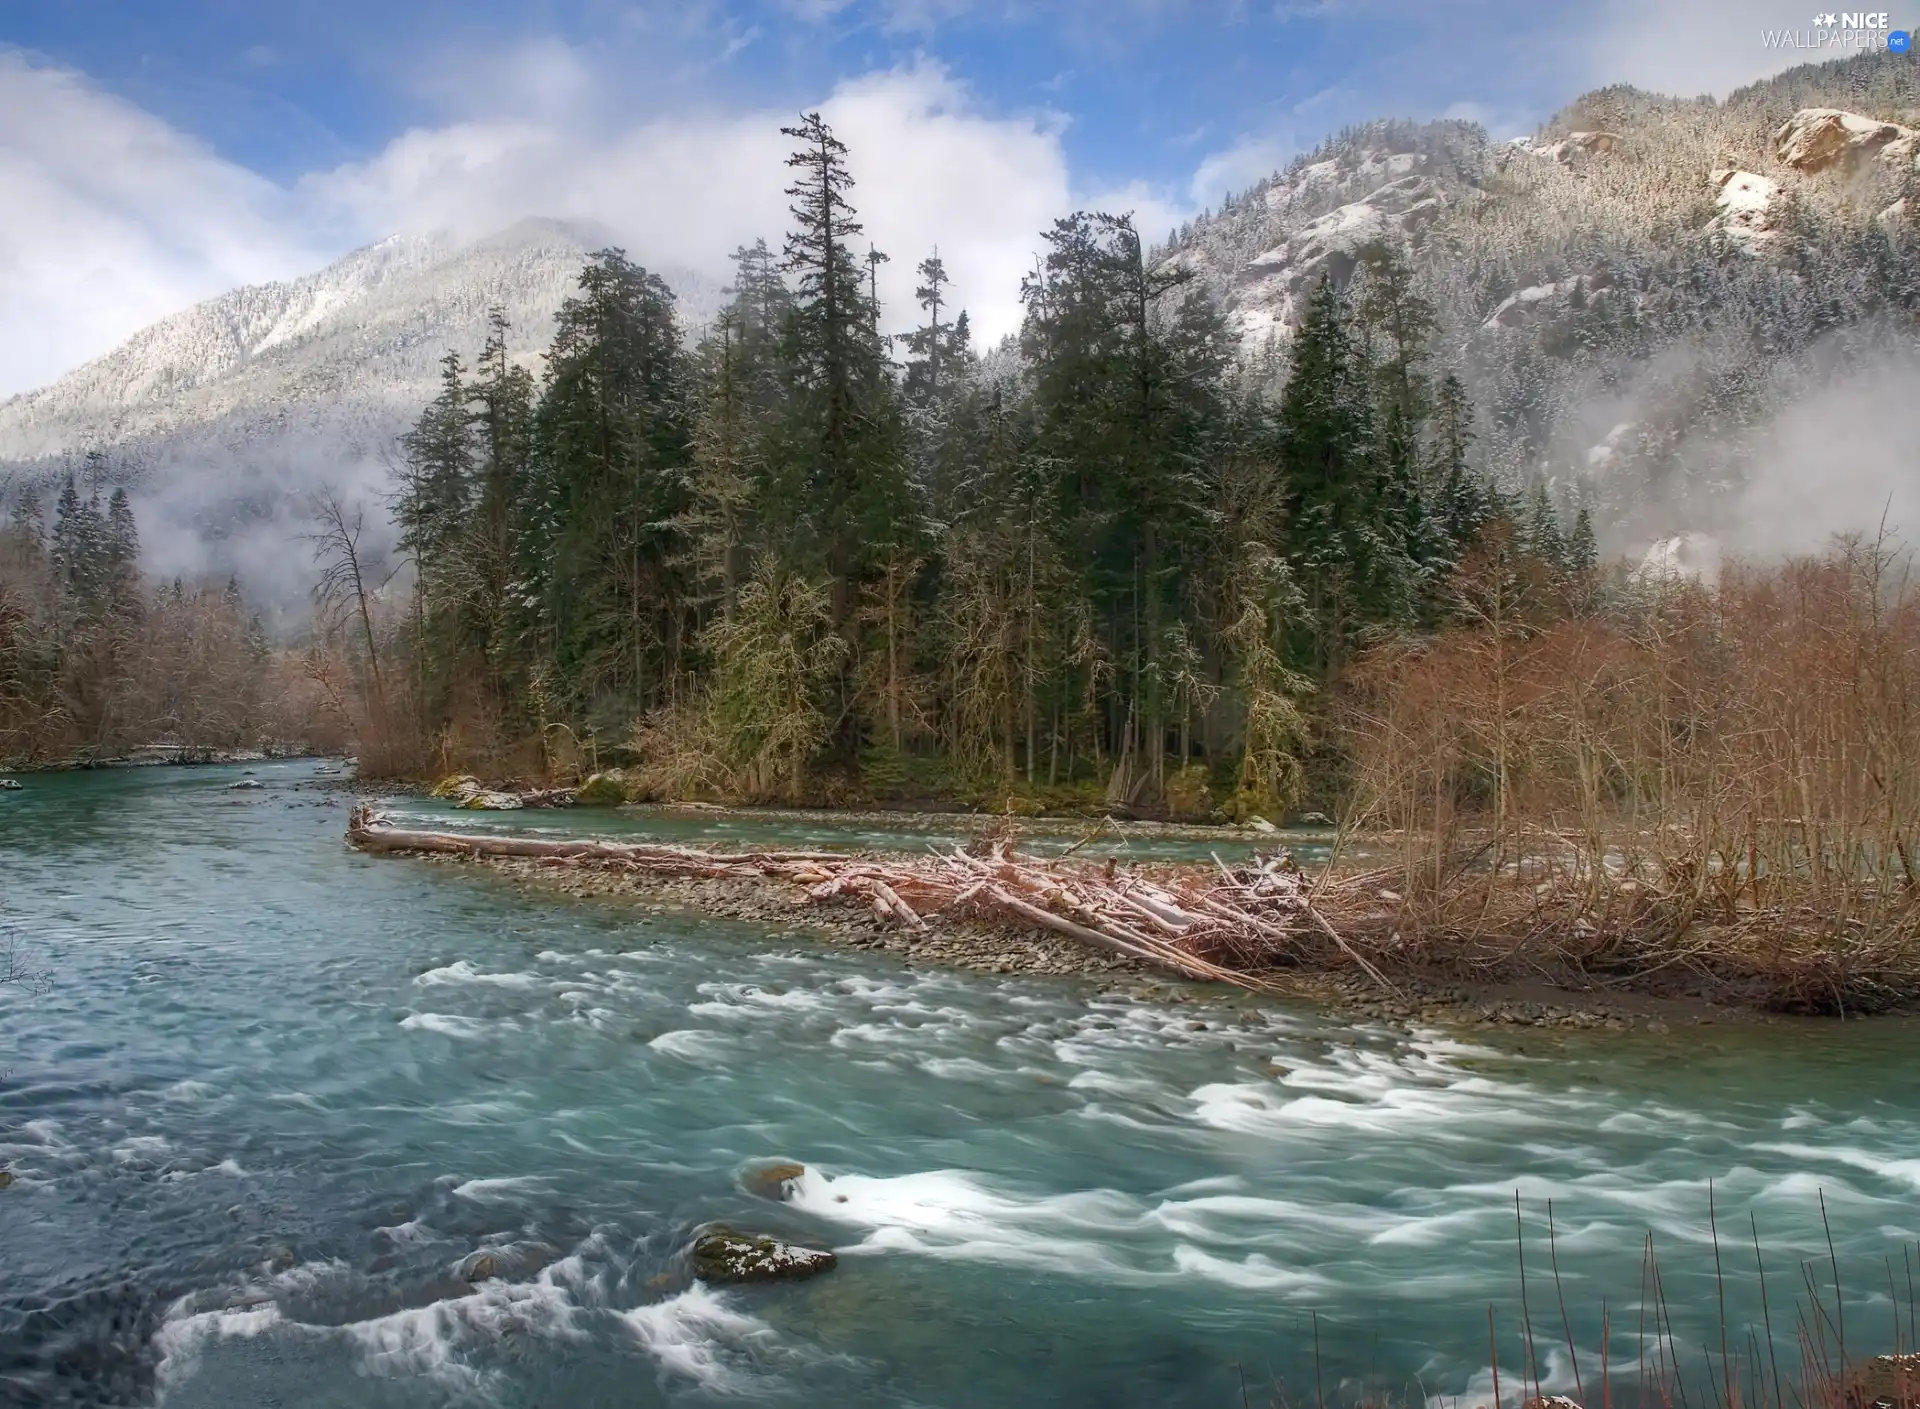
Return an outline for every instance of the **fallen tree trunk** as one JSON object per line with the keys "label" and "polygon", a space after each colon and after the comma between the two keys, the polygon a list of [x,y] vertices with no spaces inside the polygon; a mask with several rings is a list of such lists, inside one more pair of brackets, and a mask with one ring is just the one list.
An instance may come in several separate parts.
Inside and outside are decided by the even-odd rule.
{"label": "fallen tree trunk", "polygon": [[[1383,988],[1387,981],[1313,906],[1297,872],[1269,868],[1238,875],[1222,866],[1225,885],[1204,876],[1156,883],[1114,866],[1025,857],[1000,844],[984,858],[958,848],[887,860],[816,851],[728,852],[660,843],[451,833],[397,828],[366,807],[353,813],[346,839],[352,846],[374,854],[436,854],[538,860],[549,864],[618,867],[686,877],[737,879],[789,884],[801,890],[798,899],[822,904],[836,899],[864,906],[880,921],[924,933],[930,915],[954,912],[1027,930],[1041,930],[1187,977],[1261,990],[1272,986],[1255,971],[1298,960],[1322,938]],[[1225,953],[1246,964],[1228,965],[1207,956]]]}

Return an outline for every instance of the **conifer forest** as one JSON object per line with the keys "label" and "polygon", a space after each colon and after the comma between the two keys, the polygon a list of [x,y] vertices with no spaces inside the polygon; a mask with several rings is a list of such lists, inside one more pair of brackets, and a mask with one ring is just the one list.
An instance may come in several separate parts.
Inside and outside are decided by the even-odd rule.
{"label": "conifer forest", "polygon": [[[690,344],[666,284],[612,248],[595,255],[562,310],[542,377],[508,360],[503,326],[478,350],[448,352],[441,392],[405,439],[395,515],[417,575],[382,686],[437,767],[529,768],[526,745],[554,740],[632,764],[642,793],[788,801],[872,797],[1062,797],[1191,813],[1276,811],[1300,803],[1318,736],[1311,721],[1330,682],[1374,639],[1439,621],[1454,572],[1488,533],[1559,585],[1592,575],[1597,558],[1588,514],[1505,494],[1474,469],[1472,417],[1459,380],[1434,356],[1432,311],[1392,247],[1372,249],[1344,288],[1321,282],[1284,370],[1237,347],[1219,308],[1187,277],[1158,268],[1130,218],[1091,211],[1057,221],[1023,290],[1018,349],[977,349],[936,251],[918,261],[918,327],[885,337],[872,276],[887,255],[864,242],[850,153],[816,114],[790,130],[793,226],[781,248],[740,248],[726,309]],[[356,649],[369,671],[383,643],[369,630]]]}

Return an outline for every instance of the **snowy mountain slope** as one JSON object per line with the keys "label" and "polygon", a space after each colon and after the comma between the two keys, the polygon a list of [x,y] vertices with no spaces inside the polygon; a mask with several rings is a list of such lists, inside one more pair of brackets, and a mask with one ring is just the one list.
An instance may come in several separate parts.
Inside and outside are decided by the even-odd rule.
{"label": "snowy mountain slope", "polygon": [[1910,271],[1920,267],[1906,231],[1920,190],[1920,67],[1907,57],[1878,54],[1796,69],[1716,101],[1609,88],[1583,96],[1531,137],[1497,145],[1472,124],[1377,122],[1351,130],[1175,234],[1159,254],[1168,265],[1189,270],[1253,344],[1282,353],[1320,276],[1345,280],[1365,245],[1381,241],[1405,251],[1435,318],[1436,365],[1461,372],[1476,408],[1476,455],[1513,488],[1544,479],[1563,504],[1579,500],[1612,530],[1610,546],[1632,550],[1684,530],[1739,533],[1748,544],[1769,541],[1772,527],[1751,522],[1765,475],[1852,487],[1822,497],[1832,523],[1801,515],[1799,544],[1816,547],[1821,532],[1875,518],[1890,489],[1859,467],[1894,463],[1899,447],[1879,444],[1877,425],[1846,426],[1830,443],[1846,455],[1790,465],[1775,452],[1777,420],[1787,408],[1828,398],[1850,405],[1853,380],[1889,378],[1918,396]]}
{"label": "snowy mountain slope", "polygon": [[[534,219],[482,239],[391,237],[298,280],[240,288],[167,318],[50,385],[0,402],[0,480],[49,486],[93,450],[106,452],[110,476],[137,489],[144,537],[162,571],[241,570],[270,582],[283,574],[284,547],[305,495],[323,482],[356,486],[371,500],[383,486],[394,440],[436,390],[439,359],[452,347],[470,362],[484,341],[488,309],[499,305],[509,318],[513,356],[535,368],[552,335],[554,311],[571,292],[588,252],[612,242],[605,232],[569,223]],[[661,271],[681,296],[682,317],[697,325],[718,306],[718,288],[686,271]]]}

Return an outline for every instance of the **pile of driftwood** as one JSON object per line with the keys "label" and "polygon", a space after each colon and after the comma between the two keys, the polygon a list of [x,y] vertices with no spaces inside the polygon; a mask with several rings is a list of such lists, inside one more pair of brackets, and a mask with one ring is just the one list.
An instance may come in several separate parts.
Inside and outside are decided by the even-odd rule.
{"label": "pile of driftwood", "polygon": [[353,812],[348,843],[369,852],[528,858],[556,865],[588,865],[694,878],[761,880],[797,887],[806,901],[861,903],[882,921],[923,933],[933,918],[948,915],[1002,922],[1018,929],[1047,931],[1194,978],[1262,989],[1260,970],[1298,966],[1324,967],[1336,954],[1388,990],[1392,986],[1326,917],[1323,906],[1365,879],[1317,885],[1281,854],[1241,866],[1162,868],[1156,875],[1134,866],[1033,857],[995,840],[976,852],[959,848],[885,859],[817,851],[723,851],[661,844],[457,834],[396,828],[368,807]]}

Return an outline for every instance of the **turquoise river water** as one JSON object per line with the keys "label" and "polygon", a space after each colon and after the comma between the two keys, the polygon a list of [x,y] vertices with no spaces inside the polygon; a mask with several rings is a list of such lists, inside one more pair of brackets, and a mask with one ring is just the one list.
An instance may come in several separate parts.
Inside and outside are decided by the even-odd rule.
{"label": "turquoise river water", "polygon": [[[1524,1350],[1513,1200],[1520,1195],[1537,1359],[1547,1388],[1597,1387],[1603,1305],[1611,1311],[1615,1397],[1631,1400],[1644,1235],[1655,1235],[1684,1388],[1704,1405],[1721,1364],[1707,1186],[1715,1186],[1734,1357],[1760,1315],[1749,1218],[1760,1228],[1783,1356],[1806,1263],[1830,1283],[1819,1200],[1832,1220],[1852,1345],[1885,1351],[1908,1305],[1902,1251],[1920,1229],[1920,1089],[1908,1023],[1676,1026],[1670,1034],[1491,1034],[1389,1029],[1201,988],[992,977],[825,948],[784,931],[522,892],[481,869],[356,856],[340,843],[350,799],[294,763],[258,765],[259,790],[233,791],[240,769],[143,769],[35,778],[0,799],[0,922],[42,982],[0,992],[0,1405],[639,1407],[660,1404],[1207,1406],[1350,1401],[1367,1388],[1409,1401],[1489,1403],[1488,1306],[1511,1404]],[[693,1228],[714,1218],[839,1250],[838,1268],[803,1284],[717,1290],[683,1280],[675,1257]],[[470,1287],[453,1270],[476,1249],[537,1244],[553,1259]],[[791,1202],[757,1198],[741,1176],[767,1158],[807,1165]],[[1578,1368],[1567,1350],[1546,1247],[1548,1199]]]}

